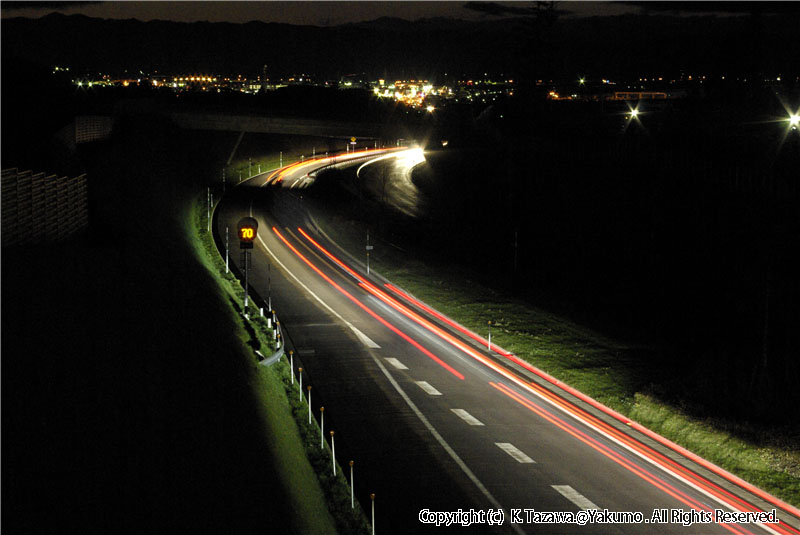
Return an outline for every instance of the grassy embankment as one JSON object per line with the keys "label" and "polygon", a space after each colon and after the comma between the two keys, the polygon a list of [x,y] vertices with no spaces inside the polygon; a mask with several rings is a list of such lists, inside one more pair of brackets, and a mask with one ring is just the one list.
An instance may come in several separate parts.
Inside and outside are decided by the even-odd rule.
{"label": "grassy embankment", "polygon": [[[797,447],[798,438],[791,424],[769,436],[752,427],[736,422],[697,418],[688,414],[679,404],[663,400],[653,386],[653,373],[650,367],[653,349],[633,346],[609,338],[557,315],[535,307],[475,282],[478,277],[465,269],[419,260],[417,254],[403,254],[376,246],[371,259],[374,270],[446,315],[485,337],[488,333],[488,321],[492,321],[492,341],[553,376],[671,440],[794,505],[800,505],[800,451]],[[347,250],[362,258],[364,230],[332,213],[318,210],[319,222]]]}
{"label": "grassy embankment", "polygon": [[[287,453],[279,455],[278,462],[288,481],[301,483],[291,489],[292,499],[302,501],[304,497],[313,496],[318,507],[317,495],[321,488],[328,511],[317,511],[323,528],[328,524],[321,521],[331,517],[338,533],[348,534],[369,533],[369,526],[360,506],[357,501],[354,510],[351,506],[350,489],[345,477],[345,473],[337,461],[337,476],[332,475],[332,458],[329,444],[322,447],[320,442],[321,430],[315,418],[308,419],[308,405],[305,398],[299,395],[299,384],[297,380],[292,381],[287,357],[268,368],[257,366],[256,389],[273,425],[276,438],[275,450]],[[257,308],[251,303],[248,307],[249,321],[244,319],[242,303],[244,294],[241,284],[231,273],[225,273],[225,266],[207,230],[206,201],[198,196],[193,205],[193,228],[192,232],[196,253],[224,292],[231,307],[249,335],[248,345],[268,357],[274,350],[273,333],[265,318],[260,317]],[[318,481],[312,481],[313,475],[307,469],[309,462]]]}
{"label": "grassy embankment", "polygon": [[[269,428],[270,448],[276,455],[276,463],[291,501],[297,508],[296,515],[301,520],[299,533],[329,533],[335,530],[334,525],[341,527],[344,521],[332,517],[326,506],[326,500],[332,491],[320,485],[329,482],[322,480],[318,481],[319,467],[310,465],[307,452],[310,441],[308,430],[299,426],[302,421],[301,404],[294,395],[298,388],[287,387],[288,367],[284,360],[269,369],[255,364],[253,351],[258,350],[268,357],[275,349],[266,320],[258,315],[258,310],[251,306],[247,308],[251,320],[244,319],[242,305],[244,294],[241,285],[231,273],[225,273],[225,267],[215,249],[210,236],[206,229],[207,224],[205,200],[197,196],[192,203],[191,222],[185,229],[192,242],[197,258],[215,279],[219,288],[241,328],[238,333],[243,342],[250,348],[251,361],[254,367],[254,375],[251,384],[253,391],[265,413],[265,420]],[[339,530],[343,533],[353,532]]]}

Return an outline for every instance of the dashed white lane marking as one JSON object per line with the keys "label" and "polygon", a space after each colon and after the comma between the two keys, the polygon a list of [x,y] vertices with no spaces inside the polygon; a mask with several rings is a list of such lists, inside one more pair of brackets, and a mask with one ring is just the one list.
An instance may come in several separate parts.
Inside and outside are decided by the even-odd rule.
{"label": "dashed white lane marking", "polygon": [[349,327],[363,344],[370,348],[379,349],[380,346],[358,329],[354,326],[352,324],[348,324]]}
{"label": "dashed white lane marking", "polygon": [[583,510],[594,509],[599,509],[599,507],[582,495],[569,485],[552,485],[553,488],[576,505]]}
{"label": "dashed white lane marking", "polygon": [[[503,507],[452,448],[438,432],[420,410],[413,402],[405,391],[397,382],[382,363],[372,352],[368,352],[371,357],[387,379],[404,400],[414,413],[435,439],[455,462],[463,472],[474,484],[493,506],[498,509],[503,509]],[[510,524],[510,528],[518,535],[526,535],[517,524]]]}
{"label": "dashed white lane marking", "polygon": [[498,447],[504,451],[520,463],[535,463],[535,461],[517,448],[510,443],[495,443]]}
{"label": "dashed white lane marking", "polygon": [[385,360],[395,368],[399,370],[408,370],[408,368],[401,362],[398,359],[394,358],[385,358]]}
{"label": "dashed white lane marking", "polygon": [[[317,301],[327,310],[351,329],[359,340],[369,348],[379,349],[381,347],[346,320],[311,290],[283,264],[266,244],[259,234],[258,239],[270,255],[281,267],[289,275]],[[250,212],[252,217],[252,204]]]}
{"label": "dashed white lane marking", "polygon": [[451,411],[461,418],[470,425],[475,426],[484,426],[484,424],[464,409],[451,409]]}
{"label": "dashed white lane marking", "polygon": [[436,396],[443,395],[431,385],[425,381],[415,381],[416,384],[424,391],[430,395]]}

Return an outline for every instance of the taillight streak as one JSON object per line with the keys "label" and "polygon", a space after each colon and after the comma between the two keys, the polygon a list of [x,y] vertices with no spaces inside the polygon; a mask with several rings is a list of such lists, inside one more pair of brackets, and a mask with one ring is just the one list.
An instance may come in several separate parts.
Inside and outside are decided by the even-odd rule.
{"label": "taillight streak", "polygon": [[368,149],[361,151],[342,155],[314,158],[300,162],[295,162],[273,172],[265,181],[265,185],[274,180],[274,184],[278,184],[282,182],[285,176],[288,172],[293,171],[305,166],[309,166],[325,162],[343,162],[373,153],[388,152],[407,150],[406,148],[392,148],[390,149]]}
{"label": "taillight streak", "polygon": [[[522,396],[501,383],[488,383],[494,388],[579,440],[607,457],[636,475],[647,481],[679,501],[693,509],[711,511],[711,509],[698,502],[673,486],[635,464],[610,448],[546,410],[537,406]],[[746,533],[734,528],[734,525],[726,524],[718,524],[722,527],[734,533]]]}
{"label": "taillight streak", "polygon": [[302,228],[298,228],[298,232],[309,241],[335,263],[356,279],[361,287],[385,303],[399,312],[449,343],[458,349],[481,361],[499,371],[501,369],[493,363],[490,364],[484,356],[474,350],[458,339],[417,314],[382,290],[370,282],[346,265],[315,240],[308,235]]}
{"label": "taillight streak", "polygon": [[[489,341],[481,337],[481,336],[466,328],[435,310],[396,287],[387,282],[384,286],[422,310],[469,337],[488,348]],[[495,352],[506,357],[512,357],[511,353],[496,345],[493,345],[492,348]]]}
{"label": "taillight streak", "polygon": [[[692,461],[713,473],[755,495],[774,506],[796,516],[800,516],[800,510],[782,501],[723,469],[713,464],[636,422],[607,407],[581,392],[558,380],[512,354],[507,357],[517,364],[555,386],[566,392],[646,436]],[[798,530],[785,524],[784,528],[795,534],[800,534]]]}
{"label": "taillight streak", "polygon": [[[650,448],[578,407],[573,405],[555,394],[535,383],[530,384],[543,396],[580,420],[588,423],[605,434],[612,436],[618,443],[623,443],[632,450],[668,471],[687,480],[693,485],[701,488],[707,493],[734,509],[747,511],[762,512],[758,508],[707,479],[681,465],[657,451]],[[797,532],[790,526],[772,524],[764,524],[781,533]]]}
{"label": "taillight streak", "polygon": [[[423,318],[367,280],[336,257],[305,232],[302,228],[297,228],[301,235],[340,267],[356,279],[361,287],[391,307],[470,356],[532,393],[536,394],[569,413],[579,420],[603,433],[671,473],[690,480],[694,484],[730,507],[760,512],[758,508],[696,473],[678,464],[662,454],[614,428],[587,412],[537,384],[524,382],[517,376],[476,351],[445,331]],[[647,436],[658,437],[660,442],[669,447],[671,443],[659,435],[639,425],[634,423],[582,393],[556,380],[513,355],[508,353],[510,359],[562,389],[628,425],[644,431]],[[706,468],[710,466],[718,469],[712,471],[724,477],[727,473],[684,449],[688,457]],[[390,285],[386,287],[408,298],[416,304],[420,302]],[[770,526],[784,533],[798,532],[789,526],[784,527]],[[441,316],[427,306],[419,306],[428,312],[433,312],[437,317]],[[770,496],[759,489],[761,495]]]}
{"label": "taillight streak", "polygon": [[360,308],[393,332],[405,340],[421,352],[436,362],[452,374],[461,380],[464,380],[464,376],[409,336],[387,321],[361,302],[326,275],[307,258],[301,253],[273,226],[272,229],[275,233],[288,248],[321,277]]}

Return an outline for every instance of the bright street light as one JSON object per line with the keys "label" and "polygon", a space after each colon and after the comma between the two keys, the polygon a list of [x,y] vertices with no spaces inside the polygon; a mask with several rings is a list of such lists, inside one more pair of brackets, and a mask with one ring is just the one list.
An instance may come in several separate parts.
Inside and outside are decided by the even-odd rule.
{"label": "bright street light", "polygon": [[799,124],[800,126],[800,115],[796,114],[791,114],[789,118],[789,124],[795,131],[797,128]]}

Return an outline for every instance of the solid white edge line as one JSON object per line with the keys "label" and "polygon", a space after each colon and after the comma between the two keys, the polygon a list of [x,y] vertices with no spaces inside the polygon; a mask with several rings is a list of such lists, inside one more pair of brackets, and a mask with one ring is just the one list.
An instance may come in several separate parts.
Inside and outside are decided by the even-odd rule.
{"label": "solid white edge line", "polygon": [[291,272],[276,256],[259,235],[258,239],[276,263],[278,263],[283,269],[290,276],[327,310],[344,323],[348,327],[352,330],[359,340],[369,348],[379,349],[380,346],[346,320],[312,291]]}
{"label": "solid white edge line", "polygon": [[551,487],[557,491],[574,504],[583,510],[587,510],[591,509],[597,510],[601,509],[587,498],[576,491],[575,489],[568,485],[551,485]]}
{"label": "solid white edge line", "polygon": [[468,424],[474,426],[485,426],[482,422],[476,418],[467,411],[463,409],[458,409],[450,408],[451,411],[458,416]]}

